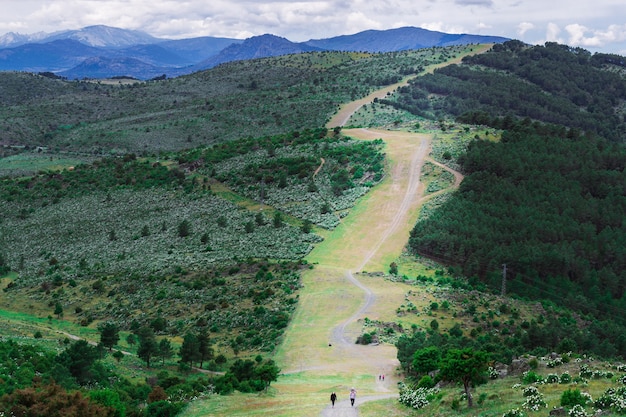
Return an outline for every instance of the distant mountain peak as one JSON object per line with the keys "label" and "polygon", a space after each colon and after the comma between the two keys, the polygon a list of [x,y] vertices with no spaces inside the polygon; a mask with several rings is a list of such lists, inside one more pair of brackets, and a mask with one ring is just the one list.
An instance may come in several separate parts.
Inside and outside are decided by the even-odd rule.
{"label": "distant mountain peak", "polygon": [[197,70],[210,68],[223,63],[238,60],[245,60],[292,54],[315,51],[319,51],[322,49],[302,43],[294,43],[285,38],[270,34],[265,34],[249,38],[240,43],[235,43],[225,48],[218,54],[198,64],[193,68]]}
{"label": "distant mountain peak", "polygon": [[[68,30],[47,34],[22,35],[15,33],[8,33],[0,37],[0,70],[62,72],[69,77],[100,77],[122,75],[129,75],[142,79],[151,78],[155,72],[165,73],[169,76],[176,76],[210,68],[226,62],[317,51],[365,51],[374,53],[478,43],[500,43],[509,39],[500,37],[460,34],[448,34],[415,27],[404,27],[386,30],[368,30],[351,35],[344,35],[304,42],[293,42],[283,37],[271,34],[254,36],[245,40],[207,37],[175,40],[160,39],[140,31],[123,29],[102,25],[94,25],[75,30]],[[101,60],[89,60],[82,64],[85,60],[94,56]]]}
{"label": "distant mountain peak", "polygon": [[118,48],[132,46],[140,44],[152,44],[163,40],[156,38],[144,32],[140,31],[123,29],[102,25],[94,25],[75,30],[64,31],[48,37],[46,41],[61,39],[73,39],[90,46],[99,47],[109,47]]}

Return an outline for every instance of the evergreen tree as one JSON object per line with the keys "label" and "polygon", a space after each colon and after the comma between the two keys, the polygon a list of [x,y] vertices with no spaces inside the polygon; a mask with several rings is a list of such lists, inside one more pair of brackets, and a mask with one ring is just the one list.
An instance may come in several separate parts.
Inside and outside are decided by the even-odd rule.
{"label": "evergreen tree", "polygon": [[166,359],[172,358],[173,354],[173,349],[170,340],[166,338],[164,338],[159,342],[158,351],[158,355],[162,360],[162,364],[164,365]]}
{"label": "evergreen tree", "polygon": [[116,324],[111,322],[108,322],[100,327],[100,341],[103,346],[107,348],[111,351],[113,347],[117,344],[120,338],[119,335],[119,329]]}
{"label": "evergreen tree", "polygon": [[203,332],[199,332],[196,336],[198,343],[198,352],[200,364],[200,368],[202,368],[204,360],[209,360],[213,358],[213,349],[211,348],[210,341],[208,334]]}
{"label": "evergreen tree", "polygon": [[281,370],[276,365],[274,361],[268,360],[267,362],[256,367],[254,371],[255,376],[260,380],[264,382],[265,390],[267,390],[271,383],[271,382],[276,381]]}
{"label": "evergreen tree", "polygon": [[438,377],[446,381],[463,383],[464,388],[468,403],[468,407],[473,407],[473,398],[470,389],[471,385],[477,383],[482,377],[487,368],[489,357],[488,353],[481,351],[475,351],[469,347],[461,350],[457,349],[450,349],[441,360],[439,366],[440,371]]}
{"label": "evergreen tree", "polygon": [[191,233],[191,228],[190,224],[187,220],[183,220],[178,226],[178,233],[179,237],[186,237],[190,235]]}
{"label": "evergreen tree", "polygon": [[145,326],[140,328],[138,334],[139,344],[137,352],[137,355],[146,362],[146,366],[149,368],[151,359],[154,355],[158,354],[158,346],[154,332],[150,327]]}
{"label": "evergreen tree", "polygon": [[200,344],[197,337],[192,333],[187,333],[184,337],[183,342],[181,346],[179,351],[179,355],[182,363],[188,363],[190,368],[193,366],[193,361],[200,359]]}

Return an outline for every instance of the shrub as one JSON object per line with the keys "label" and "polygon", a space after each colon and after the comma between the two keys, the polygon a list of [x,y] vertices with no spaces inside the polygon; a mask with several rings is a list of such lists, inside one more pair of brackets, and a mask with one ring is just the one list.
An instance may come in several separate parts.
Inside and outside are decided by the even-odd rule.
{"label": "shrub", "polygon": [[425,407],[434,399],[438,396],[439,390],[435,388],[427,389],[429,388],[418,388],[414,389],[409,387],[403,383],[399,383],[399,402],[411,408],[418,409]]}
{"label": "shrub", "polygon": [[526,399],[522,405],[523,408],[532,411],[539,411],[540,408],[545,408],[548,406],[543,399],[543,395],[539,393],[540,394],[527,396]]}
{"label": "shrub", "polygon": [[557,359],[549,360],[546,365],[549,368],[553,368],[559,366],[563,364],[563,362],[561,358],[555,358]]}
{"label": "shrub", "polygon": [[588,417],[588,415],[583,407],[583,406],[577,404],[569,411],[568,416],[571,417]]}
{"label": "shrub", "polygon": [[586,364],[582,364],[580,367],[579,377],[586,379],[593,377],[593,372]]}
{"label": "shrub", "polygon": [[526,417],[525,413],[524,412],[517,408],[516,408],[508,411],[503,414],[502,417]]}
{"label": "shrub", "polygon": [[626,387],[620,387],[616,389],[614,388],[609,388],[594,402],[594,406],[602,410],[612,410],[619,414],[626,414]]}
{"label": "shrub", "polygon": [[561,406],[570,408],[575,405],[579,405],[584,406],[588,400],[581,394],[580,390],[576,389],[573,390],[569,389],[562,393],[560,401]]}
{"label": "shrub", "polygon": [[571,375],[567,372],[563,372],[565,373],[561,374],[559,381],[560,384],[567,384],[571,383],[572,379]]}
{"label": "shrub", "polygon": [[435,385],[435,381],[428,375],[424,375],[419,381],[417,386],[418,388],[422,388],[429,389],[434,387]]}
{"label": "shrub", "polygon": [[537,387],[533,386],[529,386],[529,387],[524,388],[523,392],[523,396],[526,397],[538,395],[540,395],[539,391],[538,391]]}
{"label": "shrub", "polygon": [[184,404],[177,403],[173,403],[166,401],[158,401],[149,404],[146,408],[145,415],[153,417],[173,417],[177,415],[183,408]]}
{"label": "shrub", "polygon": [[364,333],[364,334],[358,337],[356,343],[358,344],[367,345],[371,343],[372,343],[372,335],[369,333]]}
{"label": "shrub", "polygon": [[543,381],[543,378],[539,375],[533,371],[527,371],[523,373],[522,378],[523,383],[526,384],[539,383]]}
{"label": "shrub", "polygon": [[545,383],[547,383],[554,384],[559,382],[559,376],[556,374],[548,374],[545,379]]}

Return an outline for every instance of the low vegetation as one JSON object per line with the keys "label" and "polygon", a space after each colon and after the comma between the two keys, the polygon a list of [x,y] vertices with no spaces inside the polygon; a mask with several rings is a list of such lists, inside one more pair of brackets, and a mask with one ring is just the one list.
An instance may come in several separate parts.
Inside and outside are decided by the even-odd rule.
{"label": "low vegetation", "polygon": [[[68,417],[81,405],[85,415],[175,415],[190,401],[210,395],[269,391],[280,370],[271,358],[298,303],[301,271],[312,266],[301,260],[321,238],[316,232],[334,228],[352,205],[384,176],[384,146],[379,140],[366,144],[320,128],[339,105],[455,56],[463,47],[380,54],[325,52],[233,63],[175,79],[120,85],[55,80],[30,74],[1,74],[0,169],[6,176],[0,183],[0,272],[4,313],[0,351],[0,409],[20,414],[34,403],[55,405]],[[364,108],[351,119],[350,125],[435,132],[432,158],[467,175],[458,193],[439,194],[427,203],[409,241],[410,253],[390,265],[388,278],[407,286],[404,303],[395,310],[397,322],[366,320],[359,342],[395,343],[405,380],[399,401],[388,405],[389,415],[442,415],[537,416],[556,406],[571,416],[591,415],[595,409],[623,415],[626,332],[620,314],[624,306],[624,197],[623,99],[625,88],[621,60],[555,44],[531,48],[512,41],[459,65],[441,69]],[[454,182],[449,172],[429,162],[422,171],[426,194],[438,193]],[[432,258],[446,266],[406,276],[403,259],[411,256],[428,265]],[[527,369],[505,375],[501,371],[520,357]],[[493,295],[502,292],[502,264],[507,264],[506,297]]]}
{"label": "low vegetation", "polygon": [[450,47],[379,54],[344,52],[323,52],[228,63],[212,69],[173,79],[129,84],[112,84],[81,81],[70,82],[24,73],[0,73],[0,85],[3,92],[0,111],[0,144],[11,146],[0,150],[4,156],[42,148],[53,153],[70,152],[80,156],[106,156],[133,153],[142,156],[154,155],[162,151],[176,151],[215,144],[244,137],[257,137],[321,127],[336,110],[339,104],[364,96],[375,89],[395,82],[408,75],[420,72],[428,65],[443,62],[469,47]]}

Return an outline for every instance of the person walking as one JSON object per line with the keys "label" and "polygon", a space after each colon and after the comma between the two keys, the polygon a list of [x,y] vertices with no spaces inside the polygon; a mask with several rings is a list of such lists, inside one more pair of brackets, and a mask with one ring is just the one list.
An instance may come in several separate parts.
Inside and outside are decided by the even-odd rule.
{"label": "person walking", "polygon": [[332,392],[330,396],[330,400],[332,404],[333,409],[334,407],[334,405],[337,397],[335,392]]}
{"label": "person walking", "polygon": [[349,399],[350,397],[351,406],[354,406],[354,404],[356,397],[356,392],[355,388],[353,388],[350,390]]}

